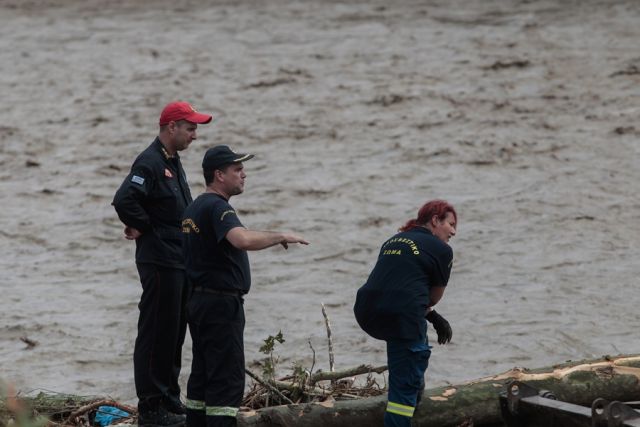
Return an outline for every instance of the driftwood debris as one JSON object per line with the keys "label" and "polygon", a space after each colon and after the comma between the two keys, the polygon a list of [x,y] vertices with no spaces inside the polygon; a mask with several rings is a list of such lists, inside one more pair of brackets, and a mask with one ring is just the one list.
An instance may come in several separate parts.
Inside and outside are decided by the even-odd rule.
{"label": "driftwood debris", "polygon": [[294,403],[279,390],[276,385],[269,384],[266,380],[261,379],[255,374],[249,370],[245,368],[245,373],[249,376],[255,381],[262,385],[264,387],[273,392],[277,395],[285,402],[290,404]]}
{"label": "driftwood debris", "polygon": [[380,374],[386,371],[387,367],[386,365],[375,367],[367,365],[361,365],[357,367],[344,370],[327,372],[320,371],[312,375],[309,379],[309,384],[314,385],[319,382],[327,380],[334,381],[344,378],[351,377],[363,374],[371,373],[371,372]]}
{"label": "driftwood debris", "polygon": [[121,418],[118,422],[130,424],[138,413],[136,408],[118,402],[110,398],[94,396],[79,396],[49,392],[41,392],[34,396],[25,396],[18,394],[11,388],[6,391],[6,396],[0,394],[0,426],[6,426],[13,423],[19,427],[35,427],[44,426],[48,427],[65,426],[85,426],[91,424],[90,420],[94,417],[100,406],[111,406],[129,413],[129,417]]}
{"label": "driftwood debris", "polygon": [[[352,368],[330,372],[319,371],[310,375],[306,373],[299,375],[295,375],[276,380],[261,378],[246,368],[245,373],[256,382],[243,399],[243,406],[254,409],[259,409],[270,406],[269,402],[300,403],[321,402],[328,401],[358,399],[382,394],[384,391],[372,376],[373,373],[381,374],[387,370],[387,366],[377,366],[362,365]],[[355,385],[355,376],[368,374],[365,385]]]}
{"label": "driftwood debris", "polygon": [[[640,355],[622,355],[614,357],[606,356],[600,359],[576,361],[539,369],[516,368],[501,374],[461,384],[425,390],[422,400],[414,415],[414,425],[422,427],[456,427],[461,425],[488,426],[502,425],[499,404],[499,395],[510,381],[517,380],[539,389],[552,391],[560,400],[589,407],[597,397],[622,401],[640,400]],[[355,425],[382,426],[386,400],[386,394],[357,400],[341,401],[328,400],[324,402],[270,407],[257,410],[239,413],[238,422],[239,427],[305,426],[310,427],[351,427]]]}
{"label": "driftwood debris", "polygon": [[[312,372],[315,365],[315,351],[309,339],[309,344],[313,354],[313,361],[310,371],[299,365],[294,365],[293,374],[277,380],[274,375],[277,358],[273,356],[274,344],[285,342],[281,332],[274,336],[269,336],[259,351],[269,355],[265,363],[262,377],[248,369],[245,369],[246,374],[253,379],[254,383],[244,397],[241,405],[247,409],[255,410],[287,404],[295,404],[360,399],[379,395],[384,393],[384,389],[378,384],[373,374],[381,374],[387,370],[387,366],[376,366],[362,365],[348,369],[336,370],[335,367],[331,326],[325,305],[321,304],[326,329],[329,355],[329,372],[322,371]],[[357,384],[356,375],[368,374],[364,385]]]}

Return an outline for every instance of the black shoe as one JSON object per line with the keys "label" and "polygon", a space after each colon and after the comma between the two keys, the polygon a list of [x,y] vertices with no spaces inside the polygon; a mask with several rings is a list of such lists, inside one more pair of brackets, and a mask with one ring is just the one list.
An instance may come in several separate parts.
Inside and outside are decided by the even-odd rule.
{"label": "black shoe", "polygon": [[138,423],[139,427],[181,427],[185,425],[186,419],[185,415],[176,414],[168,411],[164,406],[160,405],[153,409],[149,410],[140,411],[138,415]]}
{"label": "black shoe", "polygon": [[176,414],[186,414],[186,408],[184,404],[183,404],[178,396],[165,396],[162,401],[162,405],[170,412]]}

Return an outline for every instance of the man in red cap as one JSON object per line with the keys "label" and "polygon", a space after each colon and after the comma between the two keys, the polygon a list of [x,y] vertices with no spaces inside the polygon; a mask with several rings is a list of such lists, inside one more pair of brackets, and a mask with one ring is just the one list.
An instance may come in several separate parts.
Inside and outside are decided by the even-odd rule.
{"label": "man in red cap", "polygon": [[181,351],[186,331],[185,309],[188,289],[182,254],[181,220],[186,207],[193,201],[178,152],[186,149],[195,138],[198,125],[211,122],[213,116],[197,112],[188,102],[172,102],[165,106],[159,118],[159,135],[135,160],[128,175],[116,193],[112,204],[124,226],[125,238],[136,242],[136,264],[142,285],[142,292],[139,308],[138,332],[134,350],[134,374],[138,405],[139,425],[177,426],[185,423],[185,409],[180,399],[180,390],[178,379],[181,367]]}

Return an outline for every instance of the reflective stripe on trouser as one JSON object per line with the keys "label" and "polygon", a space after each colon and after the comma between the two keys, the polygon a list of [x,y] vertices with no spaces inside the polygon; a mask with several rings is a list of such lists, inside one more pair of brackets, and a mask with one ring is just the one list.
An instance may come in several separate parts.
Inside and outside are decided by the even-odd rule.
{"label": "reflective stripe on trouser", "polygon": [[414,412],[415,408],[411,406],[404,405],[389,401],[387,405],[386,411],[395,414],[407,417],[413,417]]}
{"label": "reflective stripe on trouser", "polygon": [[189,410],[200,411],[204,411],[207,416],[217,416],[236,417],[239,410],[239,408],[235,407],[206,406],[206,402],[202,401],[187,399],[185,405]]}
{"label": "reflective stripe on trouser", "polygon": [[387,353],[389,377],[389,384],[388,403],[384,418],[384,427],[410,427],[419,395],[424,387],[424,374],[427,368],[430,355],[430,348],[426,343],[407,340],[387,341]]}
{"label": "reflective stripe on trouser", "polygon": [[206,409],[206,405],[204,401],[193,400],[187,398],[185,401],[185,407],[188,409],[199,411],[205,411]]}

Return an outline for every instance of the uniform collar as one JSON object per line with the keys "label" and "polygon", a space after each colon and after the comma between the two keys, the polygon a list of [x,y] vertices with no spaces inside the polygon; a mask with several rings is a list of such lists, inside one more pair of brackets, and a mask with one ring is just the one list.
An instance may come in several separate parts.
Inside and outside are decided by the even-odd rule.
{"label": "uniform collar", "polygon": [[163,145],[159,138],[160,137],[156,137],[154,143],[165,159],[165,160],[178,159],[180,158],[178,153],[177,153],[173,156],[171,156]]}
{"label": "uniform collar", "polygon": [[430,235],[433,235],[433,233],[427,228],[423,226],[416,226],[410,229],[412,231],[417,231],[426,233]]}
{"label": "uniform collar", "polygon": [[208,190],[206,190],[204,194],[208,194],[216,196],[226,201],[227,202],[230,200],[226,198],[222,195],[216,192]]}

